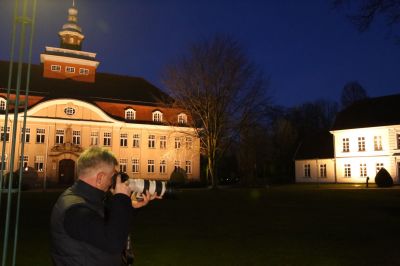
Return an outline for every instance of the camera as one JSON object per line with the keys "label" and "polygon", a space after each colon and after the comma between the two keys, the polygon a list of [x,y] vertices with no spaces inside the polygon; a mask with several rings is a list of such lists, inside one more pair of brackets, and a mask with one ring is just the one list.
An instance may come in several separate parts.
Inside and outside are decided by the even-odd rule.
{"label": "camera", "polygon": [[119,173],[114,174],[112,178],[112,188],[115,188],[116,178],[119,174],[121,177],[121,182],[125,182],[128,181],[128,184],[133,193],[135,193],[138,195],[145,194],[148,190],[150,195],[156,195],[161,197],[166,196],[171,196],[173,193],[173,188],[169,183],[165,181],[155,180],[135,179],[131,179],[126,173],[122,172],[117,172]]}

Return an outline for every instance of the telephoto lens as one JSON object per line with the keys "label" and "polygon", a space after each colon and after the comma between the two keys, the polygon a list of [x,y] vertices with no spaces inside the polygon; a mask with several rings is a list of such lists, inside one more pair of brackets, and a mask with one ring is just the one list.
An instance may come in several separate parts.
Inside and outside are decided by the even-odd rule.
{"label": "telephoto lens", "polygon": [[145,194],[148,190],[150,195],[154,195],[155,194],[160,197],[166,196],[172,193],[172,189],[168,186],[167,182],[163,181],[155,180],[133,179],[128,179],[128,184],[132,191],[138,194]]}

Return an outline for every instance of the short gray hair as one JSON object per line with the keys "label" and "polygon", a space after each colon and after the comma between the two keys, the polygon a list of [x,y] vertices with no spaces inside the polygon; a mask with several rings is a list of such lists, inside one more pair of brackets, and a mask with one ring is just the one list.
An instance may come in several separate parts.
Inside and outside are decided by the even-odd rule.
{"label": "short gray hair", "polygon": [[119,164],[114,154],[110,151],[108,149],[94,146],[85,150],[79,157],[77,163],[77,167],[78,175],[81,175],[86,169],[93,168],[97,166],[102,163],[103,163],[115,166]]}

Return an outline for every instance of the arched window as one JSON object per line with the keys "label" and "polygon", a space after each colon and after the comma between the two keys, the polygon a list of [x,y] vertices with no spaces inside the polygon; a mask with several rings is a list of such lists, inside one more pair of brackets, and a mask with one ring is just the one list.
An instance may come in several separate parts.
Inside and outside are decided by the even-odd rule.
{"label": "arched window", "polygon": [[163,116],[162,112],[158,111],[154,111],[152,114],[152,118],[154,122],[162,122]]}
{"label": "arched window", "polygon": [[178,116],[178,123],[181,124],[186,124],[187,122],[187,115],[184,113],[180,113]]}
{"label": "arched window", "polygon": [[125,119],[128,120],[135,120],[136,118],[136,111],[134,109],[130,108],[128,109],[126,109],[125,112]]}
{"label": "arched window", "polygon": [[0,97],[0,111],[2,111],[6,110],[6,99]]}

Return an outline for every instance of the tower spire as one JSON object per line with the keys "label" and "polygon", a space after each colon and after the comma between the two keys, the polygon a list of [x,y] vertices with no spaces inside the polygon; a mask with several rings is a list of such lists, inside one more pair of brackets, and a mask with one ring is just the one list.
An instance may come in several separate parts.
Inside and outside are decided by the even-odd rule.
{"label": "tower spire", "polygon": [[81,50],[82,46],[82,42],[84,38],[81,27],[79,27],[77,23],[78,19],[78,11],[76,7],[75,6],[75,0],[72,1],[72,5],[73,6],[68,9],[68,22],[64,24],[61,31],[59,31],[60,43],[60,47],[63,48],[75,50]]}

